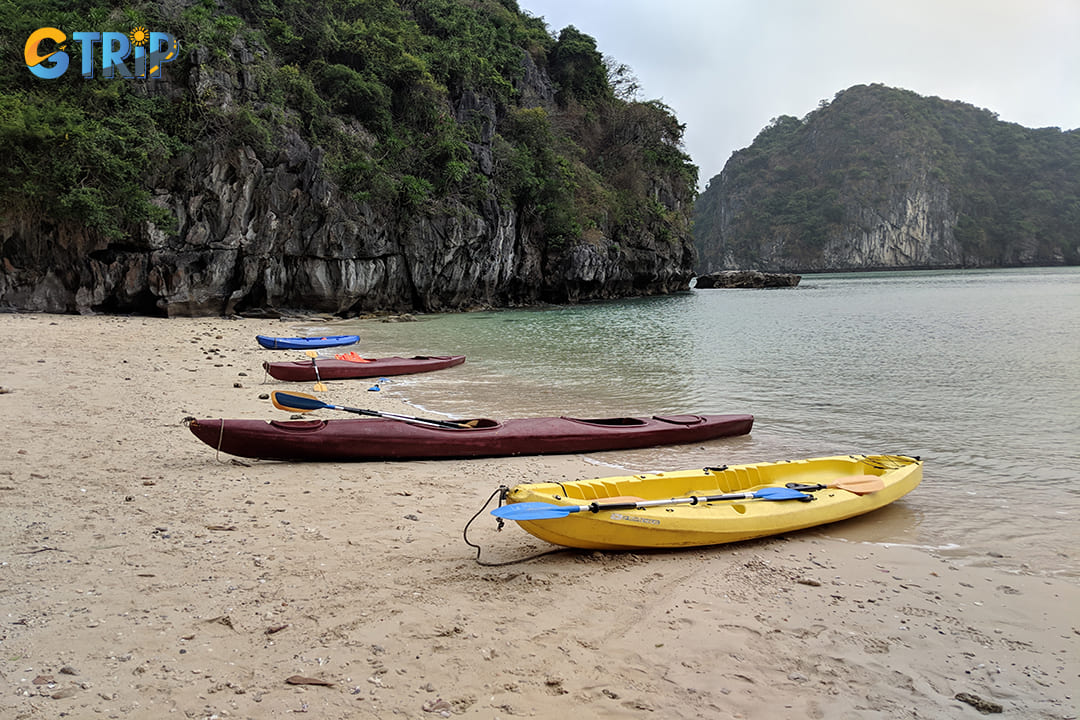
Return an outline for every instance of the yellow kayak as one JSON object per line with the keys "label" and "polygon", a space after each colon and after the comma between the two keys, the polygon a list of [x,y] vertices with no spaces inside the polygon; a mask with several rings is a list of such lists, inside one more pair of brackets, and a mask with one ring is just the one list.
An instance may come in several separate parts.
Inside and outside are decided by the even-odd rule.
{"label": "yellow kayak", "polygon": [[797,530],[842,520],[883,507],[912,491],[922,480],[922,463],[919,458],[897,455],[845,455],[790,461],[751,464],[556,483],[520,484],[506,494],[506,504],[491,513],[498,517],[515,520],[526,532],[551,543],[575,548],[611,550],[700,546],[728,543]]}

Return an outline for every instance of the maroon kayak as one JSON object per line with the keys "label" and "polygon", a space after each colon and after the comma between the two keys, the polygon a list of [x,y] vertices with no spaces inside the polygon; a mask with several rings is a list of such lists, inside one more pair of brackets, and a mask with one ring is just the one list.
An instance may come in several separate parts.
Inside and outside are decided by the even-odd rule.
{"label": "maroon kayak", "polygon": [[[328,358],[296,361],[264,362],[263,366],[267,373],[278,380],[291,381],[305,381],[379,377],[418,373],[444,369],[464,363],[465,355],[457,356],[416,356],[411,358],[393,357],[374,359],[367,362],[358,362]],[[318,369],[318,379],[312,363],[317,361]]]}
{"label": "maroon kayak", "polygon": [[384,418],[282,421],[205,419],[190,421],[190,430],[209,446],[236,456],[281,460],[336,461],[453,458],[569,453],[625,449],[696,442],[750,433],[754,418],[750,414],[726,415],[683,415],[640,418],[580,419],[564,417],[513,419],[500,422],[488,419],[453,421],[475,427],[446,428]]}

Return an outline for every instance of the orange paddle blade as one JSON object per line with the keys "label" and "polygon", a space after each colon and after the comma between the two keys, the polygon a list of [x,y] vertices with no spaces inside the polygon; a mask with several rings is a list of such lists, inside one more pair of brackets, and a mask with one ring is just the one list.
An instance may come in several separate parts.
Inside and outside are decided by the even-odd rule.
{"label": "orange paddle blade", "polygon": [[872,475],[862,475],[860,476],[853,476],[836,481],[826,483],[827,487],[846,490],[859,495],[863,495],[879,491],[885,488],[884,480],[880,477]]}

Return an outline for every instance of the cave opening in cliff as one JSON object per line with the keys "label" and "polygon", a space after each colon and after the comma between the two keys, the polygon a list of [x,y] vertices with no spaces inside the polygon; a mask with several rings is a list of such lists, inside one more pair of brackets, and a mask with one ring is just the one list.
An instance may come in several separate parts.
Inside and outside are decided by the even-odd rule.
{"label": "cave opening in cliff", "polygon": [[109,314],[124,314],[157,317],[168,317],[167,311],[157,303],[159,298],[148,289],[143,289],[134,295],[126,298],[121,298],[115,295],[110,295],[102,303],[90,306],[93,313]]}

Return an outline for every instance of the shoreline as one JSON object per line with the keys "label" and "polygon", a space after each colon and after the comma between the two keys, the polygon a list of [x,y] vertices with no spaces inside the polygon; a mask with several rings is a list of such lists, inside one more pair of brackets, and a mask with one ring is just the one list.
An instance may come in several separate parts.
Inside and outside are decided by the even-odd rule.
{"label": "shoreline", "polygon": [[[188,717],[287,717],[306,711],[324,718],[581,716],[586,717],[835,718],[976,717],[969,696],[1002,706],[1004,717],[1076,719],[1080,590],[1073,579],[1017,573],[988,558],[966,564],[909,546],[839,540],[814,530],[726,546],[631,553],[559,552],[527,563],[480,566],[461,532],[496,487],[545,478],[577,479],[619,474],[595,459],[577,455],[445,461],[298,464],[233,459],[201,443],[180,423],[184,417],[288,417],[258,396],[275,388],[311,392],[310,383],[263,382],[262,359],[298,355],[258,348],[255,334],[293,335],[291,321],[0,314],[0,331],[12,360],[0,397],[6,441],[0,472],[0,575],[7,609],[0,639],[0,716],[15,718],[91,717],[156,718],[174,711]],[[483,512],[468,530],[486,562],[512,561],[552,549],[510,523],[502,530]],[[370,394],[368,381],[330,381],[334,403],[409,413],[425,382],[419,374],[404,389]],[[331,685],[291,683],[295,675]]]}

